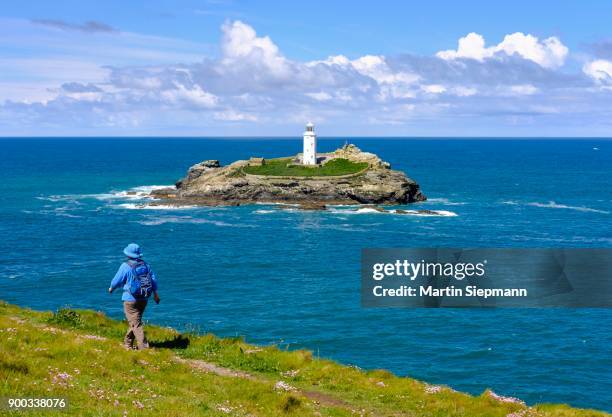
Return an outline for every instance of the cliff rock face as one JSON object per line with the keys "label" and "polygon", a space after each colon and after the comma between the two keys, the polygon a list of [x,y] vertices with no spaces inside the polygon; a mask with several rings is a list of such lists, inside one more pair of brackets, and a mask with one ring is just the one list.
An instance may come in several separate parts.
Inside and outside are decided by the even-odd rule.
{"label": "cliff rock face", "polygon": [[363,152],[354,145],[347,145],[333,152],[324,155],[324,159],[343,158],[356,162],[368,162],[368,168],[358,173],[342,176],[296,177],[263,176],[246,174],[243,170],[250,162],[241,160],[224,167],[220,166],[219,161],[209,160],[192,166],[185,177],[177,182],[176,189],[155,190],[152,194],[162,204],[189,205],[235,205],[259,202],[297,204],[310,208],[332,204],[403,204],[426,200],[417,183],[402,172],[390,169],[390,165],[382,160],[375,154]]}

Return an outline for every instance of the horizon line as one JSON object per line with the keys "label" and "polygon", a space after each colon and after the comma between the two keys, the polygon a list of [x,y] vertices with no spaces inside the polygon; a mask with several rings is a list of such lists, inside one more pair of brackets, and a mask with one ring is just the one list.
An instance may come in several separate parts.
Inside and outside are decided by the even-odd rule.
{"label": "horizon line", "polygon": [[[223,136],[217,135],[204,136],[188,135],[153,135],[149,136],[143,135],[130,135],[124,136],[112,135],[108,136],[72,135],[54,135],[38,136],[34,135],[30,136],[23,135],[5,136],[0,135],[0,140],[15,139],[119,139],[235,139],[274,140],[278,139],[297,140],[303,136],[274,135],[264,135],[260,136],[230,135]],[[612,140],[612,136],[489,136],[485,135],[471,136],[408,136],[388,135],[374,136],[370,135],[366,136],[348,136],[317,136],[317,139],[325,140],[346,139],[413,139],[417,140],[440,139],[469,139],[480,140],[484,139],[507,140],[528,140],[557,139],[561,140],[584,139]]]}

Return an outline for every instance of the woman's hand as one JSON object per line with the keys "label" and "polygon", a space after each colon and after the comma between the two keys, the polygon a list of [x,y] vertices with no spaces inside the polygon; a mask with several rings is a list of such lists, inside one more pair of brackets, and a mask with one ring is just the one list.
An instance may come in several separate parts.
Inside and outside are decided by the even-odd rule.
{"label": "woman's hand", "polygon": [[154,300],[156,303],[157,304],[161,303],[160,302],[160,298],[157,292],[155,292],[154,295]]}

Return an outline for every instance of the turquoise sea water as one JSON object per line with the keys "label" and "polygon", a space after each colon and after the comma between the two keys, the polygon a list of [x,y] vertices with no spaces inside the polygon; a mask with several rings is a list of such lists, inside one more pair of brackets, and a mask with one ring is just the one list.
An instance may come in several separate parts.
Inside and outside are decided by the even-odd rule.
{"label": "turquoise sea water", "polygon": [[[146,315],[151,322],[212,332],[222,336],[243,335],[248,342],[308,348],[321,356],[366,368],[380,368],[477,394],[489,387],[501,394],[520,397],[528,402],[562,402],[612,411],[612,311],[604,309],[516,309],[508,310],[436,309],[362,309],[359,300],[359,264],[361,247],[612,247],[612,140],[419,140],[368,138],[351,140],[364,150],[374,152],[419,182],[430,200],[410,207],[445,211],[446,217],[430,217],[333,210],[325,212],[288,211],[262,205],[223,208],[141,209],[137,195],[127,195],[127,190],[146,191],[148,186],[173,184],[193,164],[205,159],[220,159],[223,164],[253,155],[280,156],[299,152],[300,139],[1,139],[0,149],[0,300],[41,309],[55,309],[64,305],[102,310],[115,318],[122,317],[119,295],[108,296],[106,288],[122,259],[121,250],[130,240],[140,243],[160,278],[162,304],[150,307]],[[321,151],[332,150],[344,143],[341,138],[319,140]]]}

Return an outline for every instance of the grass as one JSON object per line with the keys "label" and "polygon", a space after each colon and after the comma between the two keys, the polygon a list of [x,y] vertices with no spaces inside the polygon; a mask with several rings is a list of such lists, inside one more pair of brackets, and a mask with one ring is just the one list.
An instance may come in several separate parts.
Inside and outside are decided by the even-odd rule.
{"label": "grass", "polygon": [[313,167],[290,165],[291,159],[288,158],[266,160],[265,164],[258,166],[248,166],[243,169],[247,174],[277,176],[301,176],[305,177],[318,176],[336,176],[353,174],[363,170],[369,166],[366,162],[357,163],[343,158],[337,158],[333,159],[321,166]]}
{"label": "grass", "polygon": [[[145,328],[153,348],[146,351],[126,351],[121,346],[125,323],[109,319],[100,312],[62,309],[55,313],[34,311],[0,302],[0,396],[49,398],[66,397],[70,403],[67,410],[4,411],[2,415],[89,416],[257,416],[265,417],[284,416],[411,416],[444,417],[448,416],[535,417],[602,417],[611,415],[595,411],[575,409],[564,405],[538,405],[530,408],[518,403],[498,401],[485,393],[476,397],[454,391],[445,387],[434,387],[409,378],[400,378],[384,370],[365,371],[316,358],[308,350],[286,351],[273,346],[259,347],[249,345],[239,338],[222,339],[211,335],[181,334],[172,329],[150,325]],[[227,375],[205,372],[193,365],[202,361],[237,374]],[[274,388],[281,381],[296,389],[288,392]],[[235,375],[247,372],[248,378]]]}

